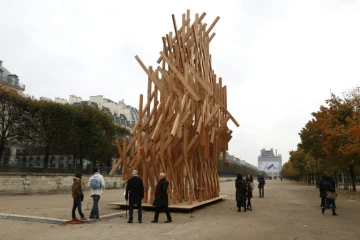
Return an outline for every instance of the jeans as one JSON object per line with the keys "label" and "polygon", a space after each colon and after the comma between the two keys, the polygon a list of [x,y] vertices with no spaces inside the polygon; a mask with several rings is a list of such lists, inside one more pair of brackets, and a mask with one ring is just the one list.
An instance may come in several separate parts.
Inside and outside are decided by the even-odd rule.
{"label": "jeans", "polygon": [[260,197],[264,197],[264,186],[260,186],[259,189],[259,195]]}
{"label": "jeans", "polygon": [[332,199],[327,198],[326,201],[326,205],[322,208],[324,212],[328,207],[329,209],[331,204],[332,207],[332,214],[335,214],[335,207],[336,209],[335,201],[336,200]]}
{"label": "jeans", "polygon": [[247,207],[248,209],[252,209],[251,202],[251,198],[247,198]]}
{"label": "jeans", "polygon": [[72,212],[72,218],[76,218],[75,212],[77,207],[79,214],[83,219],[84,215],[81,208],[81,198],[82,197],[78,196],[74,198]]}
{"label": "jeans", "polygon": [[321,207],[324,207],[326,204],[326,198],[325,197],[321,197]]}
{"label": "jeans", "polygon": [[98,195],[94,195],[92,196],[93,200],[93,205],[90,215],[90,217],[94,217],[98,218],[99,216],[99,210],[98,205],[100,198],[100,196]]}
{"label": "jeans", "polygon": [[[132,221],[133,220],[133,216],[134,204],[130,205],[129,206],[129,221]],[[141,221],[142,219],[142,212],[141,203],[136,205],[138,206],[138,221]]]}
{"label": "jeans", "polygon": [[164,209],[165,212],[167,217],[167,220],[172,220],[171,216],[169,212],[168,207],[156,207],[155,212],[154,220],[158,221],[159,214],[162,209]]}

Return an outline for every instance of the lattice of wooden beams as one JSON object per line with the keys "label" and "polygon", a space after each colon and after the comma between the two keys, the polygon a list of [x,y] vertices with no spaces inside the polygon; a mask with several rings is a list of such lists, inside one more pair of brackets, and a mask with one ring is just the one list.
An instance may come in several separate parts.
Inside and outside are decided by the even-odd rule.
{"label": "lattice of wooden beams", "polygon": [[219,196],[220,190],[216,164],[221,152],[225,160],[232,131],[227,126],[229,119],[238,127],[238,123],[227,109],[227,89],[221,78],[217,78],[212,66],[212,59],[208,48],[216,33],[211,32],[218,21],[218,16],[209,27],[203,21],[206,14],[196,14],[193,23],[190,19],[190,9],[187,13],[182,15],[182,23],[179,29],[174,14],[172,18],[175,33],[171,32],[162,37],[163,48],[157,61],[158,67],[146,67],[139,57],[135,57],[138,62],[148,76],[148,87],[146,99],[140,94],[139,113],[139,119],[132,129],[132,137],[130,141],[125,138],[121,141],[115,141],[120,157],[109,174],[113,175],[122,163],[122,175],[124,180],[130,178],[132,170],[137,169],[144,182],[145,188],[144,203],[154,200],[155,187],[160,172],[165,172],[169,183],[169,192],[170,200],[174,204],[187,201],[189,205],[196,201],[202,201],[211,199]]}

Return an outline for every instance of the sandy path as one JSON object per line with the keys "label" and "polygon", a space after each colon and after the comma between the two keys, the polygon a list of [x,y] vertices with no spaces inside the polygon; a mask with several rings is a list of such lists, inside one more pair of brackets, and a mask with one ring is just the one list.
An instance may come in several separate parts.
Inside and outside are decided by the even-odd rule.
{"label": "sandy path", "polygon": [[[160,223],[156,224],[149,223],[153,216],[153,212],[145,211],[143,217],[143,224],[127,224],[125,219],[118,218],[93,224],[66,226],[27,222],[7,220],[0,220],[0,240],[27,239],[151,239],[258,239],[290,239],[303,240],[316,239],[322,240],[343,239],[360,240],[360,202],[358,197],[347,198],[342,191],[337,201],[337,211],[339,216],[333,217],[329,209],[322,215],[319,206],[318,190],[311,186],[307,186],[288,181],[269,180],[266,185],[264,199],[253,198],[253,212],[236,212],[234,198],[234,182],[221,182],[222,194],[231,194],[228,199],[216,204],[198,210],[193,213],[194,218],[189,218],[190,214],[186,213],[173,213],[173,223],[169,224]],[[26,214],[33,213],[46,214],[50,217],[62,217],[67,218],[70,211],[71,201],[67,195],[50,195],[46,196],[0,197],[1,212]],[[107,192],[102,201],[101,214],[119,211],[106,205],[108,202],[117,201],[119,196],[123,197],[121,190],[113,190]],[[163,212],[160,216],[161,221],[166,220]],[[255,190],[254,196],[258,196]],[[53,208],[55,202],[57,207]]]}

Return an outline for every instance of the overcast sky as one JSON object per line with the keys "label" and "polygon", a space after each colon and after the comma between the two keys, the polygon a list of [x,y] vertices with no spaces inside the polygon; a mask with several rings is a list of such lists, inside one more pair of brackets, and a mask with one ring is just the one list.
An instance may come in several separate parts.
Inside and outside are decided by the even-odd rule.
{"label": "overcast sky", "polygon": [[38,98],[42,96],[50,98],[60,97],[67,99],[73,94],[86,100],[93,95],[102,95],[115,101],[124,99],[125,103],[138,108],[139,94],[146,94],[147,77],[134,58],[137,54],[147,66],[155,66],[162,47],[161,37],[173,29],[171,14],[176,14],[180,25],[181,15],[191,8],[192,14],[206,12],[205,23],[211,24],[217,15],[221,18],[214,30],[216,35],[210,46],[214,69],[228,87],[228,108],[240,124],[239,128],[229,124],[233,132],[229,152],[257,166],[257,158],[262,148],[273,148],[283,155],[283,163],[289,159],[289,150],[295,150],[299,139],[298,133],[311,117],[311,112],[316,111],[330,95],[330,90],[338,95],[360,84],[360,0],[336,0],[242,1],[191,1],[187,0],[177,1],[61,0],[0,0],[0,59],[9,71],[18,75],[21,82],[26,85],[26,93]]}

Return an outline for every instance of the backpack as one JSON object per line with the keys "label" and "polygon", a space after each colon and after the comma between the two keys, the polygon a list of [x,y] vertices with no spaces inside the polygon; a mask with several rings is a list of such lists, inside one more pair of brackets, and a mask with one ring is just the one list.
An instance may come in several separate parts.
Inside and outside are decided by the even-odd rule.
{"label": "backpack", "polygon": [[91,178],[90,183],[90,188],[93,189],[100,189],[101,185],[100,181],[98,177],[99,176],[95,176],[95,175]]}

